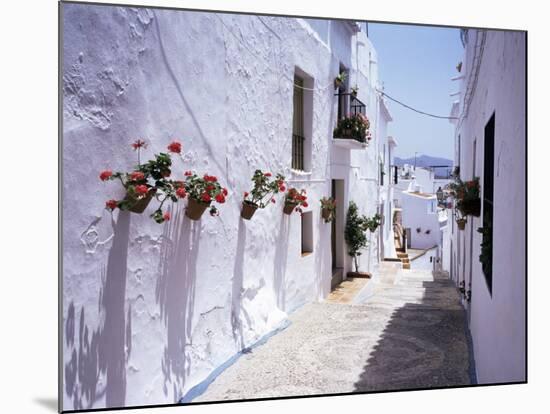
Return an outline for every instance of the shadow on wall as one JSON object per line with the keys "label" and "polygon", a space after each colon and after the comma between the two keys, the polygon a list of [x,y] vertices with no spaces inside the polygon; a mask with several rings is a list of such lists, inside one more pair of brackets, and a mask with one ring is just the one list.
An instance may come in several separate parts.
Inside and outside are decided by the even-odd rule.
{"label": "shadow on wall", "polygon": [[398,309],[379,309],[378,313],[387,312],[391,313],[388,323],[365,365],[359,379],[355,384],[355,391],[363,392],[368,391],[416,389],[435,387],[451,387],[471,384],[475,383],[475,376],[466,329],[465,312],[459,302],[459,295],[452,281],[444,276],[436,275],[433,281],[424,281],[417,287],[424,290],[421,303],[406,303]]}
{"label": "shadow on wall", "polygon": [[274,263],[274,290],[276,297],[277,305],[281,311],[286,311],[285,280],[288,253],[289,231],[291,216],[284,214],[280,221],[280,226],[275,248]]}
{"label": "shadow on wall", "polygon": [[[319,233],[317,239],[317,244],[315,250],[315,265],[314,269],[315,273],[315,277],[316,299],[319,300],[323,299],[329,292],[326,288],[324,281],[324,273],[331,267],[327,265],[327,260],[331,259],[331,252],[327,250],[325,240],[331,236],[330,233],[331,223],[326,223],[319,213]],[[327,276],[330,281],[330,274]]]}
{"label": "shadow on wall", "polygon": [[231,322],[233,338],[238,350],[242,350],[245,346],[242,321],[241,316],[241,311],[249,327],[252,324],[247,311],[242,305],[243,291],[244,265],[244,257],[246,242],[246,226],[243,219],[239,219],[238,234],[233,273],[232,284]]}
{"label": "shadow on wall", "polygon": [[[65,350],[71,354],[71,359],[65,366],[64,372],[65,382],[65,390],[73,402],[73,410],[90,409],[105,396],[105,407],[121,407],[125,405],[126,387],[126,366],[131,350],[131,308],[125,318],[125,301],[128,243],[129,238],[130,212],[120,211],[116,225],[113,221],[114,235],[106,269],[102,270],[102,286],[99,297],[100,324],[97,330],[90,332],[85,320],[85,306],[80,309],[78,329],[78,350],[75,346],[76,324],[76,310],[73,301],[69,304],[65,330]],[[106,374],[104,385],[98,390],[100,378]]]}
{"label": "shadow on wall", "polygon": [[170,383],[172,385],[173,399],[175,404],[181,399],[186,379],[189,375],[191,358],[187,352],[187,347],[191,345],[191,334],[194,305],[197,267],[197,261],[199,250],[200,221],[194,222],[184,216],[184,209],[177,209],[171,220],[164,230],[164,240],[172,240],[162,245],[159,267],[159,277],[157,282],[156,293],[157,302],[160,307],[161,317],[166,327],[166,344],[161,362],[161,366],[164,377],[163,392],[168,397]]}

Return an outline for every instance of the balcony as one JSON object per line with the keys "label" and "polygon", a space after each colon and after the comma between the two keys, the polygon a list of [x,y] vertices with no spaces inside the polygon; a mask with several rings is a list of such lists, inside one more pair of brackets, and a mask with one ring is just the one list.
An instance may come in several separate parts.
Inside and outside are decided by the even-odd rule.
{"label": "balcony", "polygon": [[370,123],[366,117],[366,105],[357,98],[355,94],[339,92],[334,96],[338,96],[338,122],[333,134],[332,142],[336,146],[349,150],[366,148],[368,144],[369,131]]}

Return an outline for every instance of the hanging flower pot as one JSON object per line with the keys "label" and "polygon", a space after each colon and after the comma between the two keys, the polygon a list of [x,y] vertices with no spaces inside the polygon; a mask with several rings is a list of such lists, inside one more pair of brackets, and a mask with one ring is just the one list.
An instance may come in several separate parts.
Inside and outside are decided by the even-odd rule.
{"label": "hanging flower pot", "polygon": [[143,213],[149,204],[152,199],[154,192],[150,190],[144,197],[138,198],[134,195],[127,193],[124,199],[124,202],[127,202],[127,210],[134,213],[139,214]]}
{"label": "hanging flower pot", "polygon": [[322,218],[327,222],[331,221],[330,219],[332,214],[331,210],[327,208],[323,208],[322,211]]}
{"label": "hanging flower pot", "polygon": [[477,199],[466,200],[462,200],[460,203],[460,208],[463,214],[466,215],[470,215],[478,217],[480,216],[481,205],[481,201],[478,197]]}
{"label": "hanging flower pot", "polygon": [[192,220],[199,220],[206,209],[210,206],[210,202],[207,203],[198,201],[195,199],[190,197],[185,213],[188,218]]}
{"label": "hanging flower pot", "polygon": [[456,220],[459,230],[464,230],[467,220],[465,218],[461,218]]}
{"label": "hanging flower pot", "polygon": [[255,212],[258,208],[258,206],[254,204],[244,201],[242,204],[241,216],[243,219],[250,220],[255,213]]}
{"label": "hanging flower pot", "polygon": [[297,204],[285,203],[284,208],[283,210],[284,214],[291,215],[295,208]]}

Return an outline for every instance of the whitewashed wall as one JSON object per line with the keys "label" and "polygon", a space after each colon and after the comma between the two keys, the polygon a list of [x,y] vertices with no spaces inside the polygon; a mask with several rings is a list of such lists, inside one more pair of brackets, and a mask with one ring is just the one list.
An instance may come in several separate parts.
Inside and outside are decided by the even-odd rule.
{"label": "whitewashed wall", "polygon": [[[525,34],[500,31],[488,31],[486,38],[476,89],[466,118],[458,123],[455,163],[460,166],[461,176],[464,181],[478,175],[483,184],[483,146],[484,128],[492,114],[496,114],[494,165],[493,273],[493,295],[490,295],[479,261],[481,236],[476,230],[482,225],[482,215],[478,218],[469,216],[465,231],[458,231],[454,224],[453,248],[454,278],[459,281],[465,278],[467,290],[471,279],[472,300],[470,304],[466,304],[469,314],[478,383],[525,381],[525,259],[525,159],[526,153],[525,114]],[[477,32],[469,29],[465,55],[465,80],[462,86],[462,97],[465,91],[468,76],[473,67],[472,61]],[[458,159],[458,136],[461,136],[461,151]],[[473,147],[477,138],[477,149],[475,158]],[[460,113],[465,104],[461,100]]]}
{"label": "whitewashed wall", "polygon": [[[330,140],[336,120],[336,101],[332,85],[340,61],[352,68],[353,30],[349,23],[295,19],[63,4],[63,362],[63,410],[177,402],[184,394],[232,356],[278,326],[291,311],[309,301],[322,299],[329,293],[331,273],[330,226],[321,221],[318,199],[330,193],[330,178],[346,179],[346,201],[355,200],[363,213],[371,215],[377,210],[376,139],[368,150],[351,152],[333,147]],[[115,182],[101,183],[97,176],[102,169],[129,170],[137,162],[129,144],[138,137],[150,142],[144,157],[163,151],[173,138],[183,141],[183,156],[174,158],[173,175],[182,177],[187,168],[215,175],[231,191],[219,217],[204,216],[198,223],[183,217],[184,202],[172,207],[173,220],[160,226],[148,218],[152,206],[142,215],[104,210],[105,199],[124,197],[123,189]],[[257,213],[250,222],[239,219],[243,191],[250,190],[250,177],[256,168],[284,173],[291,185],[307,189],[314,220],[314,253],[301,258],[300,215],[283,216],[281,196],[275,205]],[[290,172],[293,78],[296,65],[315,79],[312,166],[311,174],[302,175]],[[368,103],[374,132],[376,99],[368,85],[374,81],[359,72],[360,99]]]}
{"label": "whitewashed wall", "polygon": [[[440,244],[441,238],[441,233],[437,210],[435,207],[434,212],[430,212],[430,205],[435,205],[436,201],[435,197],[429,199],[409,192],[402,192],[402,201],[403,227],[411,229],[411,247],[421,249],[430,248]],[[417,228],[421,229],[421,233],[417,233]],[[429,230],[429,234],[424,233]]]}

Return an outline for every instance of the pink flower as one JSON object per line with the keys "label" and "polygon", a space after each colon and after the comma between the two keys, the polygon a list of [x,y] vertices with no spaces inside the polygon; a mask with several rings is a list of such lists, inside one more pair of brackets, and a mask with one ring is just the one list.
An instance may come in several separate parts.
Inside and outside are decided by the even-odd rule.
{"label": "pink flower", "polygon": [[116,200],[112,199],[106,202],[106,208],[110,209],[111,211],[117,208],[118,206],[118,202]]}
{"label": "pink flower", "polygon": [[148,187],[145,185],[139,185],[135,187],[135,192],[139,195],[143,195],[147,194],[148,190]]}
{"label": "pink flower", "polygon": [[135,171],[137,172],[133,172],[130,177],[132,181],[140,181],[144,179],[145,177],[143,173],[139,171]]}
{"label": "pink flower", "polygon": [[176,195],[180,198],[185,198],[186,194],[186,192],[185,188],[181,187],[179,187],[176,191]]}
{"label": "pink flower", "polygon": [[169,221],[171,217],[171,216],[170,212],[165,212],[163,216],[163,218],[165,221]]}
{"label": "pink flower", "polygon": [[282,184],[279,188],[280,193],[281,192],[284,192],[286,189],[287,188],[283,185]]}
{"label": "pink flower", "polygon": [[110,179],[110,178],[113,174],[111,170],[105,170],[100,173],[99,177],[102,181],[106,181],[106,180]]}
{"label": "pink flower", "polygon": [[182,148],[182,144],[179,141],[175,140],[172,142],[167,146],[168,150],[169,151],[175,153],[181,153]]}

